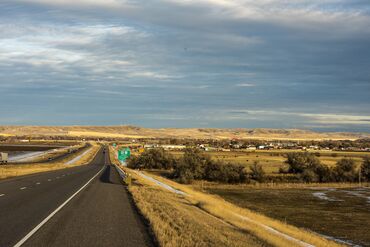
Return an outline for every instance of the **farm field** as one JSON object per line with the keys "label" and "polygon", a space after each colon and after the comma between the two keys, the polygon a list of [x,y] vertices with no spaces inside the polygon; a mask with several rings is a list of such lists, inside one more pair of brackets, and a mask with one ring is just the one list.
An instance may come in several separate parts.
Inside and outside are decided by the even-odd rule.
{"label": "farm field", "polygon": [[[237,151],[223,152],[219,151],[205,152],[214,160],[225,161],[223,162],[246,166],[247,167],[251,166],[256,160],[262,166],[267,174],[274,174],[278,173],[280,168],[287,168],[288,166],[284,163],[286,159],[286,153],[291,152],[303,152],[296,150],[270,150],[266,151]],[[343,158],[351,158],[355,161],[356,165],[360,165],[364,156],[370,156],[370,152],[351,152],[317,151],[312,152],[319,154],[319,158],[322,163],[330,167],[334,167],[337,161]],[[170,151],[175,157],[179,157],[184,153],[180,151]]]}
{"label": "farm field", "polygon": [[350,245],[370,246],[370,236],[368,230],[370,227],[370,187],[356,188],[313,187],[299,188],[259,188],[231,186],[225,187],[215,185],[214,187],[208,185],[205,190],[210,193],[218,195],[228,201],[239,206],[255,211],[295,226],[305,228],[324,235],[343,241]]}

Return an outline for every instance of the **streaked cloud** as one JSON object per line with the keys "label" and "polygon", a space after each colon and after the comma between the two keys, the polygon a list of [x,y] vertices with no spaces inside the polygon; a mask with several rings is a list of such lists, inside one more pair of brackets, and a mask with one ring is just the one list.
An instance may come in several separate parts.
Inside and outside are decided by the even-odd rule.
{"label": "streaked cloud", "polygon": [[256,85],[252,83],[239,83],[241,84],[236,84],[237,87],[255,87]]}
{"label": "streaked cloud", "polygon": [[238,119],[251,119],[255,118],[262,119],[276,118],[280,117],[285,119],[290,118],[303,119],[307,123],[312,124],[316,124],[316,123],[333,126],[334,125],[359,125],[370,126],[370,115],[360,115],[344,114],[322,113],[311,113],[295,112],[291,112],[280,110],[231,110],[223,114],[230,116],[230,118]]}
{"label": "streaked cloud", "polygon": [[114,8],[126,6],[124,5],[128,3],[128,1],[122,0],[80,0],[76,1],[72,0],[14,0],[17,1],[27,3],[33,3],[49,5],[58,5],[62,6],[79,7],[101,7]]}
{"label": "streaked cloud", "polygon": [[[361,0],[302,0],[296,1],[254,0],[157,0],[153,1],[125,0],[83,0],[79,1],[61,0],[3,0],[0,4],[0,89],[3,93],[0,101],[3,124],[15,123],[16,114],[21,115],[24,106],[29,113],[21,119],[26,124],[38,118],[40,122],[75,124],[83,122],[96,123],[93,110],[104,109],[104,116],[110,124],[121,123],[121,118],[130,123],[147,126],[216,127],[293,127],[313,128],[329,126],[333,128],[358,131],[369,130],[370,101],[368,96],[370,76],[368,69],[370,65],[370,2]],[[69,115],[69,105],[75,113],[69,118],[62,118],[53,110],[58,108],[61,116]],[[107,113],[107,108],[114,108],[114,114]],[[67,99],[63,107],[58,99]],[[88,112],[85,117],[77,112]]]}
{"label": "streaked cloud", "polygon": [[299,114],[302,116],[310,118],[315,122],[323,124],[345,125],[347,124],[354,125],[370,125],[370,116],[347,115],[343,115],[339,114],[340,115],[332,114]]}

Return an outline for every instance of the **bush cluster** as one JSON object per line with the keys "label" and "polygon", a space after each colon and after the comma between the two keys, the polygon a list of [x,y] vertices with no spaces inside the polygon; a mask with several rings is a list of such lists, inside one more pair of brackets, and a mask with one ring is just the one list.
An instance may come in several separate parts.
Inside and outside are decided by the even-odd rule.
{"label": "bush cluster", "polygon": [[173,156],[162,149],[150,149],[145,151],[139,156],[130,158],[128,162],[128,167],[135,169],[161,169],[172,170],[170,177],[176,179],[182,183],[189,183],[194,180],[203,180],[226,183],[244,183],[248,182],[252,179],[261,182],[265,180],[265,173],[260,165],[256,162],[251,168],[250,174],[244,166],[231,164],[226,164],[219,161],[215,161],[210,158],[210,156],[195,148],[186,149],[182,158],[176,160]]}
{"label": "bush cluster", "polygon": [[173,168],[176,164],[176,159],[170,154],[163,149],[162,148],[159,148],[155,149],[150,149],[146,150],[139,156],[132,156],[128,161],[127,165],[129,168],[136,169],[169,169]]}
{"label": "bush cluster", "polygon": [[[286,162],[289,166],[288,172],[291,173],[296,174],[305,182],[354,182],[358,180],[359,171],[356,168],[354,160],[349,158],[344,158],[338,161],[334,168],[330,168],[322,164],[318,158],[312,153],[304,152],[306,153],[288,153]],[[370,170],[370,165],[366,165],[369,160],[370,159],[366,158],[362,166],[362,171],[364,179],[368,179],[369,178],[368,174]]]}
{"label": "bush cluster", "polygon": [[179,182],[184,183],[188,183],[194,180],[203,180],[220,182],[227,183],[244,183],[248,181],[248,174],[244,166],[228,164],[225,164],[211,160],[210,156],[207,155],[197,149],[189,148],[185,150],[184,155],[178,162],[173,171],[172,177],[179,180]]}
{"label": "bush cluster", "polygon": [[265,173],[261,165],[256,162],[251,166],[249,172],[244,166],[221,162],[212,160],[208,155],[198,149],[190,148],[186,149],[182,158],[176,159],[162,148],[145,150],[140,156],[130,158],[128,162],[128,167],[135,169],[162,169],[169,170],[171,178],[176,179],[182,183],[189,183],[194,180],[203,180],[226,183],[247,183],[252,180],[260,182],[268,181],[281,182],[288,180],[292,182],[354,182],[358,181],[360,173],[362,181],[370,181],[370,157],[365,157],[361,167],[361,172],[356,168],[354,160],[349,158],[344,158],[338,161],[334,168],[330,168],[322,164],[315,154],[307,152],[288,153],[286,162],[289,167],[287,170],[281,169],[280,172],[286,174],[282,177],[268,177]]}

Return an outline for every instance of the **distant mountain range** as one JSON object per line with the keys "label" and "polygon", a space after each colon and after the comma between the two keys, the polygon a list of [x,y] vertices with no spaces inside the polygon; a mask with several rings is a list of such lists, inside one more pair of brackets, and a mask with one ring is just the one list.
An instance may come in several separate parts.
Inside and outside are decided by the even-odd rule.
{"label": "distant mountain range", "polygon": [[140,138],[158,138],[213,139],[252,139],[275,140],[352,140],[364,138],[370,138],[370,133],[329,132],[317,132],[308,130],[292,129],[251,129],[237,128],[233,129],[209,128],[164,128],[156,129],[133,126],[0,126],[0,135],[3,136],[48,136],[95,137]]}

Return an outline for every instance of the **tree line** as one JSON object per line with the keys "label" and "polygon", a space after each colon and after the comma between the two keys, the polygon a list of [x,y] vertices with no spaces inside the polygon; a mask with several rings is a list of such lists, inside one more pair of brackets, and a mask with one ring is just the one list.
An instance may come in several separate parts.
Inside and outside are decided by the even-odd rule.
{"label": "tree line", "polygon": [[177,180],[182,183],[189,183],[194,180],[203,180],[227,183],[245,183],[250,181],[251,178],[262,182],[265,176],[265,174],[261,166],[256,163],[248,171],[244,166],[221,162],[212,160],[211,157],[198,149],[194,148],[187,148],[181,158],[175,159],[173,155],[160,148],[150,149],[145,151],[139,156],[131,157],[128,163],[128,167],[134,169],[162,169],[171,170],[170,177]]}
{"label": "tree line", "polygon": [[287,173],[296,174],[302,181],[307,182],[355,182],[361,180],[366,181],[370,181],[370,157],[365,157],[360,167],[357,168],[353,159],[349,158],[343,158],[337,161],[336,165],[332,168],[329,167],[321,163],[319,159],[312,153],[305,152],[303,153],[288,153],[286,162],[289,167],[287,171],[281,170],[280,173]]}
{"label": "tree line", "polygon": [[[183,183],[189,183],[195,180],[202,180],[226,183],[249,183],[254,181],[261,182],[267,181],[272,182],[283,181],[275,176],[268,176],[261,165],[256,162],[250,167],[218,161],[212,160],[209,155],[196,148],[187,148],[181,158],[176,158],[168,152],[161,148],[145,150],[140,156],[132,156],[128,162],[128,167],[134,169],[161,169],[170,170],[169,177]],[[353,159],[348,158],[344,158],[338,161],[335,167],[331,168],[321,163],[319,159],[315,154],[307,152],[298,152],[296,153],[288,153],[286,163],[289,168],[280,170],[280,174],[289,174],[294,176],[294,181],[299,182],[354,182],[358,181],[360,176],[363,181],[370,181],[370,157],[365,157],[360,168],[357,168]]]}

